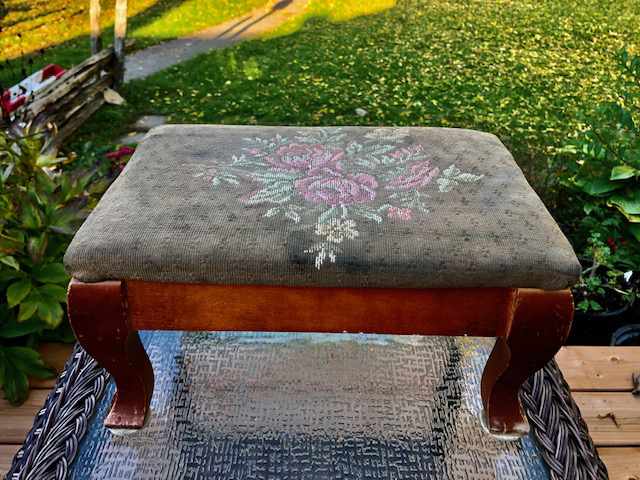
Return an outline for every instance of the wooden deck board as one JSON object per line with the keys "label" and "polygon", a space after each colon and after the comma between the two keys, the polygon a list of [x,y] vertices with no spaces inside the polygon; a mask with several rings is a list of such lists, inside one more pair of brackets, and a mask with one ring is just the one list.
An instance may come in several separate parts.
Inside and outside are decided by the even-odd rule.
{"label": "wooden deck board", "polygon": [[623,448],[625,447],[613,448],[606,447],[598,449],[599,455],[607,466],[610,480],[640,480],[640,447],[633,447]]}
{"label": "wooden deck board", "polygon": [[573,396],[589,428],[590,435],[598,446],[640,446],[640,397],[636,397],[628,392],[574,392]]}
{"label": "wooden deck board", "polygon": [[19,445],[4,444],[0,444],[0,476],[5,474],[9,469],[11,465],[13,458],[19,447]]}
{"label": "wooden deck board", "polygon": [[556,359],[586,422],[603,461],[607,467],[611,480],[640,480],[640,398],[631,396],[632,383],[631,376],[633,372],[640,373],[640,347],[565,347],[557,354]]}
{"label": "wooden deck board", "polygon": [[4,399],[0,399],[0,418],[2,418],[2,425],[0,429],[0,444],[21,444],[24,440],[28,432],[33,424],[36,413],[41,409],[50,390],[41,389],[37,389],[31,391],[27,400],[20,406],[16,407],[11,405]]}
{"label": "wooden deck board", "polygon": [[[556,358],[588,425],[590,432],[609,471],[611,480],[640,480],[640,399],[631,395],[631,372],[640,372],[640,347],[564,347]],[[21,407],[12,407],[4,399],[0,401],[0,475],[6,472],[16,451],[33,423],[34,417],[43,404],[55,380],[33,381],[29,399]],[[48,344],[42,346],[42,354],[46,363],[60,371],[71,352],[71,345]],[[613,413],[618,426],[613,421],[609,413]]]}
{"label": "wooden deck board", "polygon": [[572,391],[630,391],[633,385],[631,376],[633,372],[640,373],[640,347],[580,347],[570,346],[562,349],[555,358],[558,363]]}

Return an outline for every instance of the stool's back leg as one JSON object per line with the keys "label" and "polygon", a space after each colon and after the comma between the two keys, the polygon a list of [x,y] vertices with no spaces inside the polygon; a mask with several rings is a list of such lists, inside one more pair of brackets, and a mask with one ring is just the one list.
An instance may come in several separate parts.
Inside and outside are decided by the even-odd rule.
{"label": "stool's back leg", "polygon": [[547,291],[528,289],[519,289],[516,297],[512,321],[506,336],[498,338],[483,373],[481,388],[487,426],[492,433],[506,437],[519,436],[527,433],[528,427],[518,399],[519,389],[526,379],[549,362],[564,343],[569,332],[573,314],[573,303],[570,291]]}
{"label": "stool's back leg", "polygon": [[111,410],[105,421],[105,426],[115,428],[135,429],[143,426],[148,411],[153,390],[154,378],[152,367],[137,332],[131,329],[128,323],[125,287],[123,282],[113,281],[94,283],[83,283],[72,279],[68,294],[68,304],[70,323],[80,344],[98,363],[110,373],[116,383],[116,392]]}

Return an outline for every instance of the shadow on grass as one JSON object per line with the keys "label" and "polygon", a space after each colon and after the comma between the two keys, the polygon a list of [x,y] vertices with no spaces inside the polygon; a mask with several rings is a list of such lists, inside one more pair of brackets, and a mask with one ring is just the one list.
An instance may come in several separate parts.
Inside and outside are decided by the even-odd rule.
{"label": "shadow on grass", "polygon": [[[304,12],[287,22],[291,26],[296,26],[295,30],[255,40],[249,40],[238,45],[202,54],[185,62],[154,74],[144,79],[132,80],[121,88],[122,93],[127,102],[124,106],[105,106],[86,123],[72,138],[69,144],[71,150],[79,150],[86,141],[98,145],[115,145],[119,138],[130,131],[132,123],[140,116],[148,114],[160,114],[169,116],[170,121],[178,120],[182,123],[213,123],[242,124],[248,121],[241,115],[217,115],[214,108],[200,119],[187,120],[181,114],[175,115],[182,107],[178,105],[178,97],[173,104],[170,94],[166,98],[169,103],[160,104],[151,99],[151,92],[159,89],[168,91],[190,87],[191,83],[211,82],[213,92],[231,78],[248,78],[252,76],[248,71],[259,70],[259,66],[255,64],[255,58],[252,54],[243,60],[237,61],[236,51],[254,51],[259,56],[272,52],[275,57],[281,42],[291,42],[309,46],[313,43],[308,36],[318,26],[350,23],[364,16],[376,16],[383,13],[389,8],[358,14],[345,18],[335,19],[323,9],[322,12]],[[296,122],[292,117],[285,118],[261,118],[263,124],[313,124],[304,120]],[[267,16],[290,4],[292,0],[285,0],[277,3],[269,12],[258,17],[244,28],[261,21]],[[251,19],[250,15],[240,19],[218,36],[224,36],[240,25]],[[207,101],[211,96],[207,90],[198,91],[199,100],[192,100],[196,103]],[[304,29],[308,26],[313,30],[309,32]],[[256,78],[263,77],[258,71]]]}
{"label": "shadow on grass", "polygon": [[[53,44],[37,51],[23,49],[23,54],[15,58],[5,60],[0,66],[0,86],[5,87],[15,84],[26,76],[50,63],[56,63],[68,68],[82,61],[90,55],[90,37],[87,33],[69,39],[61,43]],[[128,30],[132,31],[143,27],[157,20],[170,11],[179,7],[188,0],[160,0],[160,1],[128,18]],[[113,24],[102,30],[102,41],[105,46],[111,45],[113,41]],[[142,48],[157,41],[153,38],[142,39],[134,48]],[[53,12],[45,12],[39,16],[51,14]],[[8,8],[6,11],[0,13],[9,14]],[[5,29],[8,25],[1,24]],[[25,22],[24,19],[17,23]],[[9,26],[14,26],[15,22]]]}
{"label": "shadow on grass", "polygon": [[236,32],[229,38],[233,39],[238,37],[244,32],[253,26],[257,24],[276,12],[285,8],[291,4],[293,0],[280,0],[267,12],[246,25],[242,28]]}

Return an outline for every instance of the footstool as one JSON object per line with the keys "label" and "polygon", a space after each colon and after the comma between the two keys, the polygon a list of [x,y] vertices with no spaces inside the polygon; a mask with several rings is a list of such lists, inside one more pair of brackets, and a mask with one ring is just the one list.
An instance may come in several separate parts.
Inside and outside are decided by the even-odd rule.
{"label": "footstool", "polygon": [[114,428],[141,429],[149,409],[155,379],[137,330],[271,331],[494,336],[498,338],[484,370],[481,392],[488,430],[509,437],[527,432],[517,394],[523,381],[553,358],[567,336],[574,311],[569,287],[578,279],[580,267],[571,247],[503,144],[494,135],[462,129],[341,127],[326,128],[172,125],[151,129],[128,164],[73,239],[64,260],[72,279],[68,295],[69,317],[79,342],[112,376],[118,389],[105,425]]}

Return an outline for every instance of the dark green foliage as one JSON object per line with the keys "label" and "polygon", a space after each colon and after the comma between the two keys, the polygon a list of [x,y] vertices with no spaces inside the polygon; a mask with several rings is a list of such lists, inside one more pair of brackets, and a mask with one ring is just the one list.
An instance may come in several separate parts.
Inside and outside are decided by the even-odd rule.
{"label": "dark green foliage", "polygon": [[640,87],[640,57],[630,55],[624,50],[619,56],[622,74],[627,86],[622,94],[614,101],[602,103],[594,113],[584,119],[585,125],[562,151],[570,154],[565,164],[563,183],[575,192],[574,203],[581,206],[582,212],[575,212],[570,233],[575,247],[594,262],[584,273],[581,284],[576,287],[582,299],[577,305],[580,310],[598,310],[602,308],[598,299],[611,294],[628,295],[622,271],[637,271],[640,267],[640,123],[640,104],[638,94]]}
{"label": "dark green foliage", "polygon": [[583,261],[589,265],[583,271],[579,282],[574,288],[574,293],[577,310],[583,312],[598,312],[608,309],[614,309],[620,307],[635,298],[636,292],[633,286],[633,280],[630,276],[632,266],[628,262],[629,252],[624,248],[614,248],[603,241],[598,233],[593,233],[587,241],[587,246],[584,251]]}
{"label": "dark green foliage", "polygon": [[35,133],[16,138],[0,132],[0,383],[8,400],[13,403],[22,402],[28,391],[27,375],[42,377],[53,375],[42,363],[36,351],[31,348],[44,334],[52,338],[64,336],[65,320],[66,287],[69,279],[62,264],[62,257],[71,238],[82,221],[92,202],[86,190],[92,175],[64,173],[60,168],[62,164],[70,162],[70,158],[40,155],[41,137]]}

